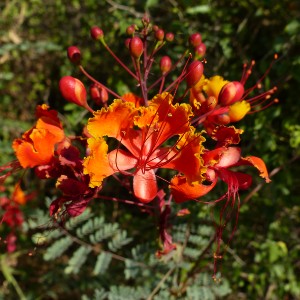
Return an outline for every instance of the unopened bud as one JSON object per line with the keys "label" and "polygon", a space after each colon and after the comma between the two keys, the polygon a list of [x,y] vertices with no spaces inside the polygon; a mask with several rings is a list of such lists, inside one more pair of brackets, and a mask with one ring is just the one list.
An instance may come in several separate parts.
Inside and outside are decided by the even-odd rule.
{"label": "unopened bud", "polygon": [[157,25],[153,25],[152,28],[155,33],[157,30],[159,30],[159,27]]}
{"label": "unopened bud", "polygon": [[104,33],[103,33],[102,29],[98,28],[100,27],[94,26],[93,26],[90,31],[91,37],[95,40],[99,40],[104,37]]}
{"label": "unopened bud", "polygon": [[127,38],[125,41],[125,46],[128,50],[129,49],[129,45],[130,45],[131,38]]}
{"label": "unopened bud", "polygon": [[90,87],[90,94],[92,99],[97,105],[101,105],[105,104],[108,100],[108,94],[106,89],[96,84],[92,84]]}
{"label": "unopened bud", "polygon": [[160,61],[160,68],[162,72],[162,74],[164,74],[170,71],[170,70],[172,66],[172,62],[169,56],[163,56]]}
{"label": "unopened bud", "polygon": [[174,40],[174,34],[170,32],[166,34],[166,41],[171,42]]}
{"label": "unopened bud", "polygon": [[129,47],[130,53],[135,59],[139,59],[143,52],[143,44],[142,40],[138,37],[133,37],[130,42]]}
{"label": "unopened bud", "polygon": [[158,41],[162,41],[164,38],[164,30],[160,29],[158,29],[155,33],[155,37]]}
{"label": "unopened bud", "polygon": [[60,91],[64,99],[75,104],[80,106],[85,107],[87,106],[86,95],[86,90],[82,82],[79,80],[71,76],[65,76],[60,79],[59,86]]}
{"label": "unopened bud", "polygon": [[204,43],[200,43],[199,45],[195,47],[195,57],[199,58],[199,59],[203,57],[205,55],[206,51],[206,45]]}
{"label": "unopened bud", "polygon": [[189,88],[193,87],[201,78],[203,74],[203,64],[199,61],[194,61],[188,66],[187,70],[187,74],[186,78],[187,84]]}
{"label": "unopened bud", "polygon": [[202,38],[200,33],[195,33],[191,35],[190,34],[189,40],[190,44],[194,47],[196,47],[200,45],[202,41]]}
{"label": "unopened bud", "polygon": [[128,26],[126,30],[126,33],[129,35],[133,35],[135,31],[135,25],[134,24],[129,26]]}
{"label": "unopened bud", "polygon": [[81,59],[81,53],[78,47],[74,46],[70,46],[69,48],[68,46],[67,53],[68,57],[71,62],[75,64],[79,64]]}
{"label": "unopened bud", "polygon": [[232,81],[234,82],[230,82],[224,85],[220,92],[219,97],[218,95],[219,103],[223,106],[227,106],[232,104],[238,101],[242,100],[242,99],[244,92],[244,87],[241,83],[237,81]]}

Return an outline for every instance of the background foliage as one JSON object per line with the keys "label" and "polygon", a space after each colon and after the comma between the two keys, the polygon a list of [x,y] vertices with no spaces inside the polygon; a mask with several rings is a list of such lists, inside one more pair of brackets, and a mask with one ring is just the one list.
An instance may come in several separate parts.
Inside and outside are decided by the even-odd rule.
{"label": "background foliage", "polygon": [[[69,112],[63,122],[70,133],[76,130],[76,125],[87,119],[80,110],[65,103],[58,92],[58,80],[65,75],[74,75],[84,80],[66,58],[65,49],[71,45],[78,45],[82,51],[84,64],[91,74],[120,93],[128,90],[130,85],[125,72],[115,65],[104,51],[89,38],[89,28],[94,25],[102,26],[109,44],[125,61],[129,59],[126,49],[120,41],[125,38],[124,32],[127,26],[138,22],[146,10],[153,21],[164,29],[175,33],[176,43],[163,51],[174,57],[186,50],[188,34],[200,31],[208,49],[206,75],[222,74],[229,80],[240,79],[243,62],[253,59],[257,62],[252,75],[253,82],[259,79],[269,65],[275,52],[279,53],[279,58],[264,82],[265,88],[276,84],[280,103],[259,114],[249,116],[239,125],[246,130],[243,139],[244,154],[252,154],[264,158],[272,176],[272,184],[264,185],[258,178],[250,192],[241,195],[243,203],[237,232],[221,264],[222,280],[218,285],[211,280],[212,254],[211,234],[208,209],[191,202],[188,207],[193,214],[178,221],[173,228],[174,239],[186,246],[176,261],[158,262],[155,258],[157,230],[137,208],[103,202],[94,203],[88,211],[77,220],[68,220],[63,228],[49,220],[47,210],[52,194],[51,188],[46,191],[40,183],[34,182],[30,173],[25,179],[27,189],[38,190],[38,197],[25,208],[26,222],[20,236],[18,251],[10,255],[6,254],[1,244],[0,269],[0,299],[26,299],[148,299],[231,299],[300,299],[299,233],[300,223],[299,193],[300,117],[299,90],[300,82],[300,10],[298,0],[192,1],[186,0],[102,1],[29,0],[25,1],[7,0],[0,3],[0,165],[13,159],[11,141],[30,127],[34,118],[35,105],[46,102],[61,112]],[[0,236],[5,235],[5,228],[0,226]],[[7,189],[12,191],[12,183],[7,181]],[[182,294],[178,292],[184,283],[185,287]]]}

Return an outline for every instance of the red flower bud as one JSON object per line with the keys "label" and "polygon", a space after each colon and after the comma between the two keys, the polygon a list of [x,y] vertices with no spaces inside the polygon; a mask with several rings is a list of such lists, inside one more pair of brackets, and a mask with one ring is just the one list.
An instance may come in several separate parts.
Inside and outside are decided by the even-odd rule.
{"label": "red flower bud", "polygon": [[195,55],[196,57],[201,58],[205,55],[206,51],[206,45],[204,43],[200,43],[199,45],[195,47]]}
{"label": "red flower bud", "polygon": [[78,47],[74,46],[70,46],[69,48],[68,46],[67,53],[68,57],[71,62],[75,64],[79,64],[81,59],[81,53]]}
{"label": "red flower bud", "polygon": [[94,26],[93,26],[90,31],[91,36],[94,40],[98,40],[104,37],[104,33],[103,33],[102,29],[98,28],[100,27]]}
{"label": "red flower bud", "polygon": [[60,79],[59,86],[60,91],[63,97],[68,101],[76,104],[80,106],[85,107],[87,106],[86,95],[86,90],[82,82],[79,80],[71,76],[65,76]]}
{"label": "red flower bud", "polygon": [[131,38],[127,38],[125,41],[125,46],[128,50],[129,49],[129,45],[130,45]]}
{"label": "red flower bud", "polygon": [[135,25],[134,24],[129,26],[128,26],[126,30],[126,33],[129,35],[133,35],[135,31]]}
{"label": "red flower bud", "polygon": [[90,93],[91,97],[97,105],[102,105],[108,101],[108,94],[106,89],[101,87],[100,86],[96,84],[92,84],[90,87]]}
{"label": "red flower bud", "polygon": [[194,47],[197,47],[202,42],[202,38],[200,33],[195,33],[191,35],[190,34],[189,40],[190,44]]}
{"label": "red flower bud", "polygon": [[162,74],[164,74],[171,70],[172,64],[171,60],[169,56],[163,56],[160,61],[160,68],[162,72]]}
{"label": "red flower bud", "polygon": [[153,27],[152,28],[155,33],[158,29],[159,31],[159,27],[157,25],[153,25]]}
{"label": "red flower bud", "polygon": [[193,87],[201,78],[203,74],[203,64],[199,61],[194,61],[188,66],[187,70],[187,74],[186,78],[187,84],[189,88]]}
{"label": "red flower bud", "polygon": [[130,42],[129,47],[130,53],[134,58],[139,59],[143,52],[143,44],[142,40],[138,37],[133,37]]}
{"label": "red flower bud", "polygon": [[166,34],[166,41],[171,42],[174,40],[174,34],[170,32]]}
{"label": "red flower bud", "polygon": [[242,100],[242,97],[244,93],[244,86],[239,82],[235,81],[225,84],[222,88],[218,97],[219,103],[224,106],[227,106],[232,104],[238,101]]}
{"label": "red flower bud", "polygon": [[162,29],[158,29],[155,33],[155,37],[158,41],[162,41],[164,38],[164,31]]}

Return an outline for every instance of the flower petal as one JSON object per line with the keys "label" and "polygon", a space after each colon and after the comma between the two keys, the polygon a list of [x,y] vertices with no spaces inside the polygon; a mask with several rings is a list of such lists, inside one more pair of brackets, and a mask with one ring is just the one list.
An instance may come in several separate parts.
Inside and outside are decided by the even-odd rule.
{"label": "flower petal", "polygon": [[216,180],[209,185],[205,185],[197,183],[198,184],[189,184],[186,177],[182,176],[176,176],[172,178],[170,187],[172,192],[172,194],[176,203],[181,203],[190,200],[194,200],[205,195],[213,189],[217,182],[217,180]]}
{"label": "flower petal", "polygon": [[204,172],[203,165],[203,161],[200,156],[204,148],[201,143],[205,141],[201,134],[194,134],[192,129],[191,132],[181,135],[177,142],[176,147],[169,148],[165,147],[158,149],[154,152],[153,157],[157,157],[150,163],[153,167],[174,169],[184,174],[187,178],[189,182],[193,182],[201,180],[202,178],[201,174]]}
{"label": "flower petal", "polygon": [[154,131],[151,131],[151,139],[152,149],[156,149],[161,145],[168,139],[173,136],[177,135],[182,134],[189,131],[190,127],[189,120],[192,115],[191,107],[187,104],[178,104],[172,105],[173,98],[171,94],[167,93],[163,93],[154,97],[149,103],[149,109],[154,110],[159,118],[157,122],[152,122],[151,125],[154,129]]}
{"label": "flower petal", "polygon": [[242,134],[244,130],[238,129],[233,126],[225,127],[227,126],[220,125],[212,132],[211,136],[214,140],[218,141],[217,147],[221,147],[225,146],[225,147],[232,144],[238,144],[240,141],[240,134]]}
{"label": "flower petal", "polygon": [[240,148],[234,147],[222,147],[206,152],[203,155],[203,159],[206,166],[212,166],[215,168],[225,168],[230,167],[238,163],[241,157],[241,152]]}
{"label": "flower petal", "polygon": [[89,186],[93,188],[98,187],[102,185],[102,181],[107,177],[115,173],[114,169],[110,165],[107,154],[108,149],[108,145],[102,137],[96,138],[88,138],[88,146],[90,151],[90,155],[85,158],[83,163],[84,169],[84,174],[88,174],[90,177],[90,182]]}
{"label": "flower petal", "polygon": [[260,173],[260,176],[265,179],[265,180],[267,183],[271,182],[271,181],[268,174],[267,168],[264,162],[261,158],[253,156],[247,156],[249,157],[242,158],[240,163],[238,164],[241,165],[251,165],[255,167]]}
{"label": "flower petal", "polygon": [[239,101],[237,102],[236,102],[229,107],[229,113],[230,121],[233,122],[237,122],[244,118],[246,114],[250,111],[251,107],[249,103],[245,101]]}
{"label": "flower petal", "polygon": [[94,117],[89,119],[87,127],[88,132],[94,137],[100,137],[104,136],[113,137],[119,140],[121,140],[124,134],[123,132],[126,132],[128,128],[131,128],[133,124],[133,116],[135,115],[136,111],[133,104],[128,102],[124,102],[118,99],[113,102],[108,108],[102,108],[101,110],[94,112]]}
{"label": "flower petal", "polygon": [[150,170],[145,172],[142,172],[142,170],[138,170],[134,176],[133,183],[133,188],[135,196],[142,202],[144,203],[148,203],[152,201],[156,196],[158,191],[156,178],[155,175],[154,170]]}

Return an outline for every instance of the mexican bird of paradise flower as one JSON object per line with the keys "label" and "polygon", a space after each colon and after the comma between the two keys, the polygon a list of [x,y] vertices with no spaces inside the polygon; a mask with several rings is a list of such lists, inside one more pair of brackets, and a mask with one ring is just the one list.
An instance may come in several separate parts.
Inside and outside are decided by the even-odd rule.
{"label": "mexican bird of paradise flower", "polygon": [[[172,104],[173,98],[171,94],[163,93],[153,98],[148,107],[136,107],[131,103],[116,99],[108,109],[103,109],[94,113],[94,117],[89,120],[87,127],[88,131],[92,137],[88,139],[89,154],[85,159],[84,164],[85,172],[90,175],[90,187],[100,186],[105,178],[117,172],[133,175],[133,190],[136,197],[146,204],[156,197],[158,191],[155,170],[159,168],[169,168],[179,171],[189,183],[202,181],[204,172],[201,154],[204,149],[202,145],[204,139],[200,133],[195,133],[195,129],[190,124],[190,119],[192,115],[191,107],[187,104]],[[104,136],[116,138],[126,149],[119,147],[109,152]],[[174,136],[179,136],[177,140],[173,146],[164,146],[163,144]],[[134,170],[130,174],[128,170]]]}

